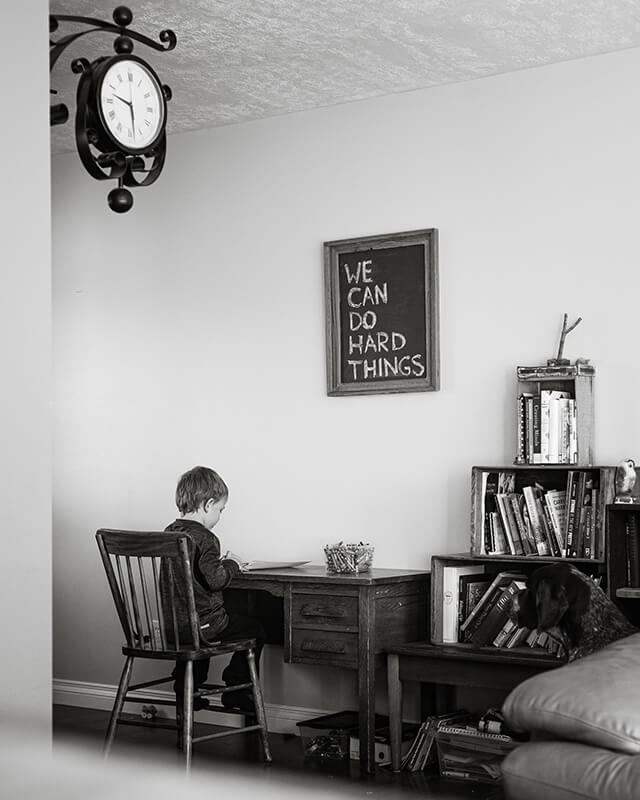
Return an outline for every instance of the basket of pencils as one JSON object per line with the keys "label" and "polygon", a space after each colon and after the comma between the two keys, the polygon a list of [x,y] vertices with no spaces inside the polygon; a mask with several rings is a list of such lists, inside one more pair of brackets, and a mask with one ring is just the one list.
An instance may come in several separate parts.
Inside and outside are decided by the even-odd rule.
{"label": "basket of pencils", "polygon": [[324,548],[325,557],[328,571],[333,573],[356,574],[369,571],[373,559],[374,547],[368,544],[360,543],[345,544],[342,542],[331,545],[326,545]]}

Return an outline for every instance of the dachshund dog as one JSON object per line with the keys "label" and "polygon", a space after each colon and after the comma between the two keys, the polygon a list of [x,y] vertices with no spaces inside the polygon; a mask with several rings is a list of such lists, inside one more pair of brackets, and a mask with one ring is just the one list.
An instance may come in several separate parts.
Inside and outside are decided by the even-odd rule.
{"label": "dachshund dog", "polygon": [[560,639],[566,651],[569,662],[595,651],[616,640],[632,634],[637,631],[593,579],[568,564],[551,564],[536,569],[527,579],[527,588],[514,599],[513,615],[520,626],[549,632],[552,637]]}

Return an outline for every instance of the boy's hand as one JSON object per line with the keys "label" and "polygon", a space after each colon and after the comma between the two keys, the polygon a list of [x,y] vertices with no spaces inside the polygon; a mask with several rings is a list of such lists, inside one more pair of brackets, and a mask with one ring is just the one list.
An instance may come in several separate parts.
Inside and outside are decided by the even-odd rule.
{"label": "boy's hand", "polygon": [[222,560],[229,560],[233,561],[237,564],[238,568],[242,570],[242,569],[247,562],[239,556],[235,554],[228,550],[224,555]]}

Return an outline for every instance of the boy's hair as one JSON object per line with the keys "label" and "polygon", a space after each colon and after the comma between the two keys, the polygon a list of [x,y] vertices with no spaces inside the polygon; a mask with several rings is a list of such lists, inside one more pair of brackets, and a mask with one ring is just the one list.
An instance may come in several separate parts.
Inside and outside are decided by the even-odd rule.
{"label": "boy's hair", "polygon": [[179,511],[184,514],[196,511],[211,498],[216,502],[227,497],[229,493],[228,488],[220,476],[212,469],[201,466],[197,466],[181,475],[177,485],[175,499]]}

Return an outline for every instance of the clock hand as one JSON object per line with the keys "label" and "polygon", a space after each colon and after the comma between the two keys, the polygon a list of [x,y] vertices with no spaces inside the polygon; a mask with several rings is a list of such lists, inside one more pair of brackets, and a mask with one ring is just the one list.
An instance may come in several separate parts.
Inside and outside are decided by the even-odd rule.
{"label": "clock hand", "polygon": [[132,101],[127,100],[114,92],[114,96],[122,102],[128,105],[130,112],[132,124],[132,134],[135,141],[135,126],[133,105]]}

